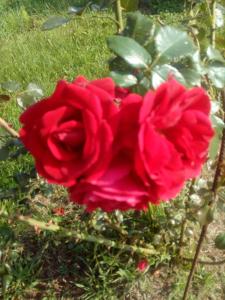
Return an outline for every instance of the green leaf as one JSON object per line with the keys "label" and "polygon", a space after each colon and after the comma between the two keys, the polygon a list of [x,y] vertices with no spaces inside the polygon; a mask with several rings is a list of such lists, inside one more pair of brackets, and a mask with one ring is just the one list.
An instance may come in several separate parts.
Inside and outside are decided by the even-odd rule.
{"label": "green leaf", "polygon": [[221,233],[218,235],[217,236],[215,240],[215,245],[218,249],[223,250],[225,249],[225,233]]}
{"label": "green leaf", "polygon": [[134,75],[127,73],[121,73],[113,71],[111,72],[110,73],[110,77],[112,77],[115,82],[118,86],[125,87],[129,87],[135,85],[137,83],[137,79]]}
{"label": "green leaf", "polygon": [[178,69],[178,70],[183,76],[186,82],[187,86],[191,86],[189,87],[196,86],[200,86],[201,84],[201,79],[202,69],[201,62],[200,58],[199,51],[197,51],[191,56],[189,56],[183,59],[177,63],[175,63],[172,65]]}
{"label": "green leaf", "polygon": [[18,82],[14,81],[9,81],[1,83],[0,87],[4,90],[8,91],[9,92],[15,92],[20,89],[20,85],[21,86]]}
{"label": "green leaf", "polygon": [[196,52],[196,48],[193,42],[190,38],[186,32],[182,31],[170,26],[164,26],[166,27],[161,27],[156,36],[156,47],[158,52],[160,56],[164,57],[170,60],[180,59],[180,58],[194,54]]}
{"label": "green leaf", "polygon": [[218,153],[219,145],[220,147],[221,137],[218,131],[215,131],[215,134],[210,144],[209,151],[209,156],[211,160],[214,160],[216,157]]}
{"label": "green leaf", "polygon": [[134,11],[138,9],[139,0],[121,0],[121,5],[123,9],[126,9],[124,10],[131,12],[129,11]]}
{"label": "green leaf", "polygon": [[109,62],[109,67],[110,71],[117,71],[115,72],[119,71],[123,73],[132,73],[134,71],[132,67],[130,67],[126,61],[125,61],[120,57],[116,57],[112,59]]}
{"label": "green leaf", "polygon": [[125,28],[123,32],[123,35],[128,36],[134,39],[140,44],[143,46],[147,46],[152,40],[153,42],[153,37],[155,30],[156,27],[149,18],[143,15],[139,12],[134,12],[136,13],[131,13],[127,14],[127,23]]}
{"label": "green leaf", "polygon": [[86,6],[80,6],[74,7],[76,6],[70,6],[68,9],[68,13],[71,14],[78,15],[82,15],[82,14],[86,8]]}
{"label": "green leaf", "polygon": [[149,66],[147,65],[151,63],[151,57],[149,53],[139,44],[134,40],[130,38],[121,36],[112,36],[114,37],[109,37],[107,40],[108,46],[114,53],[121,57],[131,66],[135,68],[146,68]]}
{"label": "green leaf", "polygon": [[223,120],[215,115],[212,115],[211,118],[213,124],[215,128],[219,129],[220,130],[224,129],[225,128],[225,124]]}
{"label": "green leaf", "polygon": [[207,56],[209,60],[224,62],[225,62],[225,61],[222,55],[219,51],[220,50],[218,50],[214,48],[210,45],[207,49],[206,54],[207,52]]}
{"label": "green leaf", "polygon": [[200,86],[201,84],[201,76],[198,71],[194,70],[195,69],[182,68],[178,68],[179,72],[181,73],[185,80],[188,86],[192,87],[193,86]]}
{"label": "green leaf", "polygon": [[[224,124],[223,120],[214,114],[212,114],[211,117],[212,122],[215,130],[215,134],[210,144],[209,153],[210,159],[214,160],[216,157],[217,156],[221,141],[223,129],[225,128],[225,124]],[[212,102],[212,108],[215,112],[213,113],[215,113],[219,110],[219,106],[216,102]]]}
{"label": "green leaf", "polygon": [[159,65],[155,67],[152,71],[152,85],[155,89],[162,83],[167,80],[169,75],[173,75],[179,82],[185,85],[186,83],[184,78],[180,72],[177,69],[170,65],[166,64],[164,65]]}
{"label": "green leaf", "polygon": [[23,109],[25,109],[31,105],[35,103],[41,98],[43,97],[43,92],[41,88],[35,84],[34,83],[30,83],[28,86],[26,91],[18,96],[17,98],[17,102],[19,106]]}
{"label": "green leaf", "polygon": [[214,219],[214,209],[211,207],[207,205],[205,206],[199,210],[197,215],[199,223],[203,226],[207,224],[210,224]]}
{"label": "green leaf", "polygon": [[144,77],[140,80],[139,85],[141,89],[140,92],[140,94],[144,95],[151,87],[151,82],[149,78],[148,77]]}
{"label": "green leaf", "polygon": [[220,106],[220,102],[218,101],[211,101],[211,113],[212,115],[218,113],[220,111],[221,107]]}
{"label": "green leaf", "polygon": [[225,86],[225,63],[222,63],[217,61],[208,64],[208,68],[206,70],[208,74],[209,79],[210,79],[215,87],[220,88],[224,88]]}
{"label": "green leaf", "polygon": [[41,29],[44,30],[51,30],[55,28],[59,27],[66,24],[67,23],[72,19],[61,16],[53,16],[48,19],[48,20],[43,23]]}

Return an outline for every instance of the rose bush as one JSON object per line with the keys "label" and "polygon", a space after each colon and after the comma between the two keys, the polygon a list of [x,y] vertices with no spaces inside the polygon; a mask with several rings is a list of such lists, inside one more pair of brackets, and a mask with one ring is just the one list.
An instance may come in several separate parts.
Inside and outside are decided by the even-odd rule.
{"label": "rose bush", "polygon": [[105,211],[136,209],[146,209],[149,202],[156,204],[168,200],[177,195],[186,180],[198,176],[201,170],[202,165],[206,159],[209,143],[213,135],[213,130],[209,119],[210,101],[205,91],[201,88],[195,88],[188,90],[172,78],[165,82],[155,91],[150,91],[143,97],[120,88],[116,88],[112,80],[108,78],[90,82],[79,76],[72,84],[61,81],[52,96],[30,107],[21,117],[21,121],[24,125],[20,132],[21,139],[35,158],[38,172],[49,181],[69,187],[70,197],[72,201],[86,206],[87,211],[92,211],[97,208],[101,208]]}
{"label": "rose bush", "polygon": [[[86,178],[95,178],[99,176],[106,166],[111,156],[111,146],[113,139],[113,132],[111,120],[114,114],[118,112],[118,107],[113,103],[114,99],[118,97],[116,88],[114,82],[109,78],[102,79],[89,82],[83,77],[78,77],[72,84],[65,81],[60,81],[57,86],[53,95],[31,106],[21,115],[20,120],[24,127],[20,131],[20,137],[25,146],[35,158],[38,173],[50,182],[68,186],[74,185],[79,177]],[[119,90],[119,95],[121,94],[121,90]]]}

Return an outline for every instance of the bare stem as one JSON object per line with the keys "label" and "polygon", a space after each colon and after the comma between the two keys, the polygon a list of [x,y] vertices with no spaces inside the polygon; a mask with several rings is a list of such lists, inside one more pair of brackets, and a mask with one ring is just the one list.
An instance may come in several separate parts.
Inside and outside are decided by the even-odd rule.
{"label": "bare stem", "polygon": [[212,0],[212,5],[211,14],[212,18],[211,16],[212,20],[211,18],[212,22],[211,20],[212,23],[211,28],[211,43],[213,48],[215,48],[216,31],[216,0]]}
{"label": "bare stem", "polygon": [[20,138],[19,137],[18,131],[17,133],[13,128],[11,128],[7,122],[3,119],[0,117],[0,127],[4,128],[10,135],[16,138]]}
{"label": "bare stem", "polygon": [[[209,224],[207,224],[202,226],[201,232],[197,246],[194,258],[188,278],[185,289],[183,297],[183,300],[187,299],[190,286],[195,270],[196,266],[198,262],[198,258],[202,247],[203,242],[207,233],[207,231]],[[214,195],[209,202],[208,206],[212,207],[217,198],[216,195],[218,185],[218,181],[221,174],[221,170],[223,161],[223,159],[225,152],[225,129],[223,129],[223,133],[220,150],[216,169],[215,173],[212,187],[212,191]],[[225,120],[225,91],[222,92],[222,97],[224,113],[224,122]]]}
{"label": "bare stem", "polygon": [[182,222],[181,227],[180,235],[179,240],[178,248],[177,253],[177,257],[179,258],[181,254],[183,246],[184,240],[184,233],[187,221],[186,222],[186,217],[185,217]]}
{"label": "bare stem", "polygon": [[198,259],[202,246],[207,230],[208,226],[208,224],[203,226],[201,232],[197,246],[194,258],[193,260],[191,269],[188,277],[187,282],[184,293],[183,298],[183,300],[186,300],[188,296],[188,291],[189,293],[190,286],[195,270],[198,260]]}
{"label": "bare stem", "polygon": [[121,0],[116,0],[115,5],[114,3],[115,7],[115,14],[116,18],[117,30],[119,34],[123,29],[124,28],[122,15],[122,11]]}

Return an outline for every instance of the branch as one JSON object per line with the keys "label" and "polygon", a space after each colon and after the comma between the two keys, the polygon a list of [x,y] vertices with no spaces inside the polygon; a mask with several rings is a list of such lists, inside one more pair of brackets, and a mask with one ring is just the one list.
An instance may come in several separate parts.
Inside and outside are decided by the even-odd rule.
{"label": "branch", "polygon": [[18,132],[14,130],[14,129],[10,127],[6,121],[0,117],[0,127],[4,128],[12,137],[19,138],[19,136]]}
{"label": "branch", "polygon": [[211,21],[212,19],[211,23],[212,21],[211,30],[211,43],[213,48],[215,48],[216,32],[216,0],[212,0],[212,11],[211,16],[212,14],[211,19],[212,17]]}
{"label": "branch", "polygon": [[71,231],[54,224],[50,224],[40,221],[34,219],[30,217],[21,215],[16,217],[17,220],[24,222],[31,226],[35,227],[39,229],[55,232],[57,232],[60,236],[65,237],[71,237],[77,240],[81,240],[85,241],[92,242],[104,245],[107,247],[110,247],[120,249],[126,251],[130,251],[139,253],[143,255],[155,255],[159,253],[154,249],[151,249],[130,245],[118,243],[117,241],[112,241],[102,237],[98,237],[90,235],[85,233],[81,233],[76,231]]}

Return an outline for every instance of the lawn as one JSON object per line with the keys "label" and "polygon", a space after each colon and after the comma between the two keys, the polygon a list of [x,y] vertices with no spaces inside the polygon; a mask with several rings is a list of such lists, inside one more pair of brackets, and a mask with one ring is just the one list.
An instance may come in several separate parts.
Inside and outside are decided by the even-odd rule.
{"label": "lawn", "polygon": [[[0,298],[5,299],[134,299],[180,299],[183,291],[190,266],[190,263],[183,263],[178,266],[170,267],[170,262],[174,255],[174,244],[167,241],[175,237],[177,232],[173,222],[175,217],[171,212],[172,208],[183,209],[179,206],[185,196],[185,192],[171,204],[153,208],[147,213],[116,213],[109,216],[99,211],[92,214],[85,213],[82,208],[70,204],[66,193],[62,188],[51,186],[35,175],[32,160],[28,154],[0,163]],[[53,92],[56,82],[63,78],[69,81],[81,74],[89,79],[104,77],[108,74],[107,63],[111,56],[106,44],[106,37],[116,32],[115,24],[111,20],[112,12],[88,12],[65,26],[49,31],[41,31],[40,26],[51,15],[66,15],[68,7],[75,1],[55,0],[2,0],[0,4],[0,82],[15,81],[21,84],[20,92],[26,89],[27,85],[32,82],[40,86],[46,96]],[[150,269],[145,275],[136,270],[137,263],[142,257],[136,253],[108,247],[95,243],[79,240],[74,236],[66,237],[62,235],[30,227],[16,220],[15,216],[20,214],[29,215],[48,224],[58,224],[71,231],[85,233],[108,238],[124,243],[138,240],[135,234],[141,228],[144,237],[137,241],[139,245],[148,244],[150,249],[152,243],[157,247],[158,239],[165,239],[164,246],[159,246],[159,254],[155,254],[149,259]],[[191,299],[224,299],[225,277],[222,268],[213,268],[200,265],[195,275]],[[161,1],[153,0],[151,11],[145,11],[149,17],[167,24],[180,24],[184,16],[183,1]],[[17,93],[11,93],[10,101],[0,103],[0,116],[9,122],[16,130],[20,127],[18,119],[21,112],[16,103]],[[186,256],[191,257],[193,245],[188,239]],[[167,228],[171,229],[173,237],[167,233]],[[64,213],[60,215],[59,208],[64,208]],[[212,251],[206,247],[205,253]]]}

